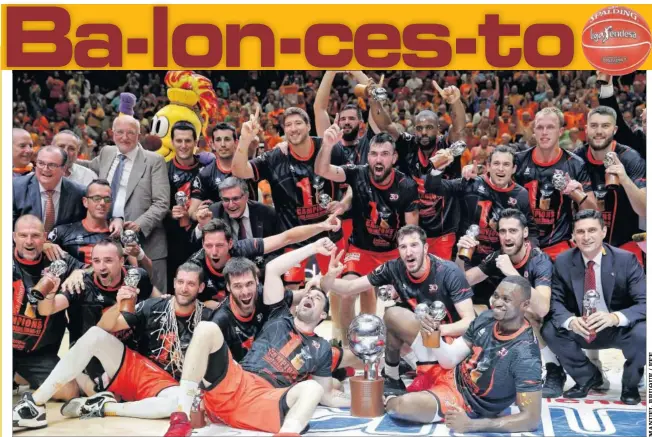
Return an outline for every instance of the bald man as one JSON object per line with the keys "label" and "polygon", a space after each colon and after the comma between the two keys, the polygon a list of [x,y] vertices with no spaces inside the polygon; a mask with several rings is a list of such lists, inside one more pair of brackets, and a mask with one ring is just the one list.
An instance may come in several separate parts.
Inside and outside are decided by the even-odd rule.
{"label": "bald man", "polygon": [[161,291],[165,293],[167,289],[167,241],[162,222],[170,208],[170,189],[166,163],[161,155],[145,150],[139,143],[140,123],[133,116],[121,115],[113,121],[113,129],[115,145],[103,147],[98,156],[91,161],[78,160],[79,164],[91,169],[101,178],[109,181],[113,198],[112,217],[122,217],[124,221],[124,228],[137,232],[141,246],[148,257],[152,260],[153,272],[152,283]]}
{"label": "bald man", "polygon": [[33,141],[29,132],[21,128],[13,128],[12,133],[12,155],[13,177],[22,176],[33,171],[33,165],[31,162],[33,154]]}
{"label": "bald man", "polygon": [[64,171],[64,176],[70,180],[78,183],[86,188],[93,180],[97,179],[97,174],[91,170],[76,163],[81,147],[81,140],[73,131],[67,130],[62,130],[52,138],[52,145],[61,149],[66,153],[68,157]]}

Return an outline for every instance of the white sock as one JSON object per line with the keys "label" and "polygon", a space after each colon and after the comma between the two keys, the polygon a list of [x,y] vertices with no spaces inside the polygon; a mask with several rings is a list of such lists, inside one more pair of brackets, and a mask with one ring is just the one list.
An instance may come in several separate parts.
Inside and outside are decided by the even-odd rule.
{"label": "white sock", "polygon": [[170,397],[157,397],[155,398],[149,398],[139,401],[134,402],[118,403],[110,402],[105,404],[104,411],[106,416],[113,416],[128,417],[144,419],[157,419],[168,418],[177,409],[178,399]]}
{"label": "white sock", "polygon": [[193,381],[181,380],[180,383],[180,393],[178,398],[177,411],[183,411],[189,416],[193,401],[195,397],[199,392],[198,383]]}
{"label": "white sock", "polygon": [[558,366],[560,365],[560,364],[556,356],[550,349],[547,345],[545,348],[541,350],[541,355],[545,364],[550,363],[552,363]]}
{"label": "white sock", "polygon": [[385,369],[385,375],[386,375],[391,378],[397,380],[400,378],[399,371],[399,367],[398,365],[392,366],[387,363],[387,361],[385,361],[385,366],[384,371]]}
{"label": "white sock", "polygon": [[301,422],[295,419],[286,419],[283,423],[280,430],[278,431],[281,433],[300,433],[303,429],[306,426],[302,426]]}

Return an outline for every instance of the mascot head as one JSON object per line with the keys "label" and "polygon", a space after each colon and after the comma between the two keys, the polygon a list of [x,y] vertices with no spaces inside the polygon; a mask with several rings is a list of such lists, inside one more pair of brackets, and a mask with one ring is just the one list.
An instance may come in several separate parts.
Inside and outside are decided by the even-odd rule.
{"label": "mascot head", "polygon": [[199,137],[200,131],[206,139],[208,126],[217,114],[217,97],[210,80],[191,71],[169,71],[165,77],[165,83],[168,87],[167,94],[170,103],[157,112],[151,122],[151,131],[148,137],[150,142],[154,142],[152,137],[160,138],[161,147],[156,151],[169,161],[175,157],[175,152],[171,137],[171,128],[178,121],[187,121],[193,125]]}

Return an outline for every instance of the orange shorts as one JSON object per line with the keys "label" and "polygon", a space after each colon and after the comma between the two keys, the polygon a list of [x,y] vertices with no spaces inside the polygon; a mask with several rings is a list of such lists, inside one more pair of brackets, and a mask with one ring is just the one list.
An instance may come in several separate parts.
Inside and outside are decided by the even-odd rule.
{"label": "orange shorts", "polygon": [[376,252],[364,250],[349,244],[348,250],[343,260],[344,268],[343,275],[354,273],[360,276],[364,276],[372,272],[378,266],[388,261],[396,259],[399,256],[397,248],[386,252]]}
{"label": "orange shorts", "polygon": [[445,260],[452,260],[452,255],[453,249],[456,241],[456,237],[455,233],[449,233],[439,237],[427,238],[428,249],[428,253],[436,256]]}
{"label": "orange shorts", "polygon": [[175,380],[172,376],[147,358],[132,350],[125,347],[121,365],[107,389],[109,391],[120,396],[123,401],[132,402],[155,397],[163,390],[167,388],[179,385],[179,382]]}
{"label": "orange shorts", "polygon": [[554,245],[543,248],[541,248],[543,252],[549,255],[552,261],[554,262],[557,256],[562,253],[574,247],[569,241],[563,241]]}
{"label": "orange shorts", "polygon": [[455,369],[444,369],[438,364],[419,366],[417,372],[419,374],[424,374],[428,376],[431,382],[430,386],[423,389],[434,395],[437,399],[439,403],[440,411],[439,415],[443,417],[450,409],[452,404],[466,410],[465,402],[461,394],[457,389],[455,381]]}
{"label": "orange shorts", "polygon": [[[304,282],[306,277],[305,273],[305,269],[308,259],[306,259],[297,266],[293,267],[284,274],[284,281],[287,283],[300,283]],[[318,254],[315,256],[318,266],[320,272],[314,272],[324,274],[328,271],[328,267],[330,262],[330,256],[326,256]],[[338,249],[338,253],[346,248],[346,240],[343,238],[335,244]],[[292,251],[295,249],[289,248],[285,248],[284,254]]]}
{"label": "orange shorts", "polygon": [[289,388],[274,388],[271,384],[261,377],[243,370],[241,366],[234,361],[229,350],[228,355],[228,368],[224,377],[215,387],[206,391],[203,398],[206,412],[213,422],[220,421],[231,427],[271,433],[278,433],[286,414],[289,409],[285,400]]}
{"label": "orange shorts", "polygon": [[624,244],[619,247],[619,248],[630,252],[634,254],[641,265],[645,267],[645,266],[643,258],[643,252],[640,247],[636,242],[632,241],[629,242]]}

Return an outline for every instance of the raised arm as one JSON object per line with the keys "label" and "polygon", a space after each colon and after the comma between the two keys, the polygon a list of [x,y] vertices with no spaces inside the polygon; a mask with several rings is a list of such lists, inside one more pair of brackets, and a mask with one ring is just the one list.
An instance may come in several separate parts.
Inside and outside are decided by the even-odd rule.
{"label": "raised arm", "polygon": [[289,245],[299,243],[323,232],[337,232],[341,226],[341,222],[336,215],[330,215],[328,219],[320,223],[300,226],[290,229],[282,233],[268,237],[263,239],[264,247],[264,253],[267,254]]}
{"label": "raised arm", "polygon": [[440,87],[436,80],[433,80],[433,86],[450,106],[450,114],[452,121],[452,125],[449,130],[448,141],[451,143],[463,139],[463,133],[466,122],[464,105],[461,100],[461,94],[459,89],[455,86],[450,86],[443,89]]}
{"label": "raised arm", "polygon": [[64,310],[69,307],[69,299],[63,294],[56,294],[61,282],[61,279],[47,274],[46,273],[32,289],[41,292],[48,281],[54,281],[55,285],[52,289],[49,294],[46,295],[44,299],[39,301],[37,305],[37,308],[40,315],[47,316],[57,313]]}
{"label": "raised arm", "polygon": [[330,118],[327,109],[333,82],[336,72],[332,71],[326,71],[323,76],[319,87],[315,97],[314,106],[315,127],[316,127],[317,136],[322,137],[330,125]]}
{"label": "raised arm", "polygon": [[318,153],[315,163],[315,173],[320,176],[329,180],[337,182],[346,182],[346,176],[343,169],[339,166],[333,165],[330,163],[333,146],[342,139],[342,132],[338,124],[339,115],[337,115],[334,124],[329,127],[324,133],[322,145]]}
{"label": "raised arm", "polygon": [[255,115],[251,115],[249,120],[242,125],[241,130],[241,134],[234,157],[233,157],[231,170],[233,176],[243,179],[254,179],[254,173],[253,168],[249,161],[249,147],[251,143],[257,136],[261,129],[259,123],[259,114],[260,108],[257,107]]}

